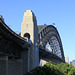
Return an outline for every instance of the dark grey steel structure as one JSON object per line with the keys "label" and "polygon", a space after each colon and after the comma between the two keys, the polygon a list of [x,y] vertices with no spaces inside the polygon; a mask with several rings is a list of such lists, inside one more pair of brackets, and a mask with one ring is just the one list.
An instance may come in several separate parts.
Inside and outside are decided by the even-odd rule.
{"label": "dark grey steel structure", "polygon": [[40,54],[40,58],[46,58],[47,59],[48,57],[49,60],[54,59],[64,62],[65,62],[63,49],[61,40],[58,32],[56,28],[57,27],[55,27],[52,25],[40,25],[39,27],[38,25],[38,29],[39,33],[38,31],[39,37],[39,46]]}
{"label": "dark grey steel structure", "polygon": [[26,50],[28,46],[31,46],[27,43],[29,42],[26,42],[26,40],[17,34],[8,27],[5,23],[1,17],[0,20],[0,55],[6,56],[5,55],[9,56],[9,58],[20,58],[20,54],[23,49],[22,45],[23,46],[25,43],[25,48]]}

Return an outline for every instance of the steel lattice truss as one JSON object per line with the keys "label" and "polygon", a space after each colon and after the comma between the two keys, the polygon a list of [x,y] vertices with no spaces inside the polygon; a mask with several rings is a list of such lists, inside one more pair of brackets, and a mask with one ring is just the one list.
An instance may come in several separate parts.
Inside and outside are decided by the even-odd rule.
{"label": "steel lattice truss", "polygon": [[[40,25],[42,26],[38,26],[39,33],[38,31],[39,35],[39,47],[42,52],[42,54],[44,50],[46,54],[47,51],[48,55],[50,54],[50,56],[54,56],[57,58],[54,58],[59,60],[60,60],[64,62],[65,61],[64,58],[64,54],[62,45],[60,37],[58,32],[56,28],[57,27],[55,27],[51,25]],[[59,58],[60,59],[58,59],[58,58]]]}

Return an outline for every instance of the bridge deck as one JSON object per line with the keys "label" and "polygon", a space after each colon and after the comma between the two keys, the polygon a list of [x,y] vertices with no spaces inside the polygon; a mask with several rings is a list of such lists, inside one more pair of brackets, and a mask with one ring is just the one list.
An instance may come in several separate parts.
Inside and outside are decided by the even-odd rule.
{"label": "bridge deck", "polygon": [[[10,29],[0,17],[0,55],[7,55],[8,56],[17,58],[20,57],[20,54],[23,49],[26,50],[28,46],[29,47],[30,46],[28,42],[24,41],[26,40],[20,36]],[[24,48],[21,46],[25,45],[25,47]]]}
{"label": "bridge deck", "polygon": [[50,52],[45,51],[45,49],[41,48],[39,48],[40,54],[39,56],[42,58],[46,58],[50,60],[53,59],[60,60],[58,61],[64,62],[65,62],[65,61],[56,55]]}

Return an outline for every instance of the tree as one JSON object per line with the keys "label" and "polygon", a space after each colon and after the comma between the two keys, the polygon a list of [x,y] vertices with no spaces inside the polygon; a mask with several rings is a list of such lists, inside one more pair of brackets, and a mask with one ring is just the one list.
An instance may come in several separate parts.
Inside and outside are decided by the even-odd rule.
{"label": "tree", "polygon": [[72,65],[67,63],[63,63],[55,65],[51,64],[51,62],[49,62],[42,67],[40,67],[40,66],[35,68],[30,72],[29,72],[24,75],[75,75],[75,69]]}
{"label": "tree", "polygon": [[66,75],[75,75],[75,70],[74,66],[70,65],[72,64],[64,63],[60,63],[62,64],[57,64],[56,67],[58,70]]}

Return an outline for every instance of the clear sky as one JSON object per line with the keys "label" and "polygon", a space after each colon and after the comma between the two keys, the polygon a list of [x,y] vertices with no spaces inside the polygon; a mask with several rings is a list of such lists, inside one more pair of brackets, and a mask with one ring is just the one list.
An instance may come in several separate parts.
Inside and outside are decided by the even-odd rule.
{"label": "clear sky", "polygon": [[21,32],[21,25],[23,18],[24,12],[26,12],[26,10],[30,10],[31,9],[35,14],[37,19],[37,23],[38,25],[49,24],[56,23],[56,25],[55,25],[57,28],[59,32],[62,42],[65,56],[68,56],[69,57],[69,61],[74,60],[75,58],[75,47],[74,49],[75,45],[75,0],[0,0],[0,14],[3,15],[4,19],[5,19],[5,23],[10,26],[11,24],[11,29],[16,32],[18,33]]}

